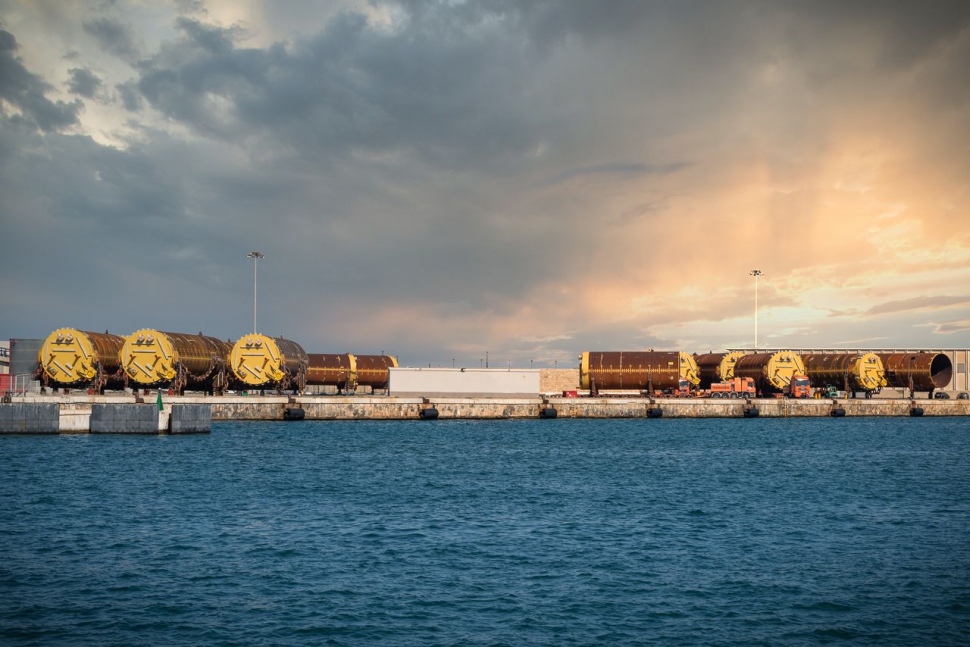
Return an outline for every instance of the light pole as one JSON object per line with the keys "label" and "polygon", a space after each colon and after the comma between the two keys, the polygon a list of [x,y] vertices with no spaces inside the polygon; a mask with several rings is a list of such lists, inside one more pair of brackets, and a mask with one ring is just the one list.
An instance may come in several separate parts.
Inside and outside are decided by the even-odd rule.
{"label": "light pole", "polygon": [[762,271],[758,269],[754,269],[749,274],[755,277],[755,295],[754,318],[755,327],[754,342],[754,348],[756,352],[758,349],[758,277],[762,275]]}
{"label": "light pole", "polygon": [[256,315],[257,313],[257,264],[259,259],[264,258],[264,254],[258,251],[252,251],[247,254],[247,258],[252,258],[254,262],[254,297],[253,330],[254,334],[257,333]]}

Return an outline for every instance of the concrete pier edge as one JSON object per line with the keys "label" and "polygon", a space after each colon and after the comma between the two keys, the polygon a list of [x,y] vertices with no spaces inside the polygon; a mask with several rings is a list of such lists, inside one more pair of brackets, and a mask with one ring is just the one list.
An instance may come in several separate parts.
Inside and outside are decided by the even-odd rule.
{"label": "concrete pier edge", "polygon": [[831,417],[909,417],[914,408],[922,409],[922,416],[970,416],[970,400],[891,399],[814,399],[800,400],[765,398],[746,400],[615,397],[574,397],[540,396],[524,398],[409,398],[389,396],[196,396],[166,397],[160,412],[154,400],[135,405],[131,395],[90,396],[57,394],[25,396],[14,403],[0,405],[0,434],[115,433],[162,434],[209,433],[212,421],[247,420],[288,420],[289,424],[300,424],[286,413],[297,407],[304,413],[298,420],[419,420],[431,418],[426,410],[435,409],[435,420],[485,419],[750,418],[754,408],[758,418]]}

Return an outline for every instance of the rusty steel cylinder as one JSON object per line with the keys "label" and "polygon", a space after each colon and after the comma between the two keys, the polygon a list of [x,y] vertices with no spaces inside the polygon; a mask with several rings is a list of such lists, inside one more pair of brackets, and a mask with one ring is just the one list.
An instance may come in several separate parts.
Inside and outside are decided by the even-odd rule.
{"label": "rusty steel cylinder", "polygon": [[398,366],[396,357],[383,355],[356,355],[357,381],[357,386],[368,386],[374,389],[387,389],[389,381],[390,369]]}
{"label": "rusty steel cylinder", "polygon": [[694,387],[700,382],[697,366],[692,356],[684,352],[628,351],[584,351],[580,357],[580,387],[591,391],[610,390],[677,390],[681,379],[685,379]]}
{"label": "rusty steel cylinder", "polygon": [[38,354],[38,362],[43,372],[45,379],[56,384],[73,385],[107,380],[116,374],[120,366],[120,353],[125,341],[123,337],[106,333],[97,333],[68,328],[62,328],[54,331],[46,338]]}
{"label": "rusty steel cylinder", "polygon": [[131,380],[143,385],[153,385],[168,382],[178,377],[180,368],[191,380],[205,380],[223,367],[231,348],[230,344],[217,338],[202,335],[166,332],[150,329],[141,329],[126,337],[121,353],[121,367]]}
{"label": "rusty steel cylinder", "polygon": [[308,385],[321,385],[335,386],[339,389],[347,389],[352,381],[352,354],[323,354],[309,353],[308,356],[307,375],[306,380]]}
{"label": "rusty steel cylinder", "polygon": [[398,365],[395,357],[386,355],[316,354],[312,353],[308,355],[307,385],[330,385],[342,390],[354,390],[359,386],[366,386],[376,389],[386,388],[389,380],[389,369]]}
{"label": "rusty steel cylinder", "polygon": [[877,354],[883,364],[888,385],[899,388],[910,388],[916,391],[930,391],[947,387],[952,377],[952,363],[948,356],[940,353],[925,352],[915,353],[884,353]]}
{"label": "rusty steel cylinder", "polygon": [[849,391],[876,391],[887,384],[882,360],[874,353],[802,353],[801,357],[813,387],[819,388],[832,386]]}
{"label": "rusty steel cylinder", "polygon": [[706,389],[713,383],[731,380],[734,376],[734,367],[737,361],[745,353],[741,352],[727,352],[723,353],[711,353],[693,356],[698,368],[700,379],[700,387]]}
{"label": "rusty steel cylinder", "polygon": [[791,351],[783,351],[774,353],[760,353],[745,355],[737,359],[734,368],[734,377],[752,378],[762,392],[784,392],[795,375],[805,375],[804,365],[799,355]]}

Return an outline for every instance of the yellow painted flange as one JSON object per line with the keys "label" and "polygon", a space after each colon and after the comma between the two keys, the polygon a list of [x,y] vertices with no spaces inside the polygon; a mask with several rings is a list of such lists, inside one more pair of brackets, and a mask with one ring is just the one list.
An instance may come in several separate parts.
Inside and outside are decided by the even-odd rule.
{"label": "yellow painted flange", "polygon": [[236,377],[245,384],[253,386],[259,386],[282,380],[285,375],[282,354],[275,340],[262,334],[254,333],[242,337],[236,341],[230,354],[230,367]]}
{"label": "yellow painted flange", "polygon": [[61,328],[51,333],[45,340],[38,354],[38,362],[50,379],[58,383],[72,384],[93,379],[96,373],[97,352],[87,334],[82,331],[71,328]]}
{"label": "yellow painted flange", "polygon": [[179,359],[178,354],[171,341],[165,333],[151,329],[141,329],[127,336],[121,352],[121,365],[128,377],[138,383],[147,385],[172,380],[176,375],[176,367]]}

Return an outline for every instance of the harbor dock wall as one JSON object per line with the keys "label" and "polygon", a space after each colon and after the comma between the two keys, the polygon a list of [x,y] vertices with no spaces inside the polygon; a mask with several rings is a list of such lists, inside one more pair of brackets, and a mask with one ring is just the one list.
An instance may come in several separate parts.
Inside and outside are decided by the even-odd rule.
{"label": "harbor dock wall", "polygon": [[130,396],[121,401],[116,397],[76,396],[55,398],[54,402],[48,397],[46,402],[21,402],[0,404],[0,434],[129,434],[142,435],[207,433],[211,431],[212,410],[208,403],[179,403],[164,406],[161,411],[155,403],[133,403]]}
{"label": "harbor dock wall", "polygon": [[819,417],[910,416],[916,407],[923,416],[970,416],[970,400],[856,399],[836,400],[765,398],[751,400],[599,397],[461,398],[428,398],[321,396],[234,396],[212,397],[194,396],[168,397],[161,411],[154,402],[133,404],[131,396],[42,395],[25,397],[25,402],[0,405],[0,434],[110,433],[155,434],[209,433],[212,421],[247,420],[421,420],[432,408],[436,419],[523,419],[544,417],[567,418],[721,418],[746,417],[746,409],[756,407],[758,417],[771,418]]}

